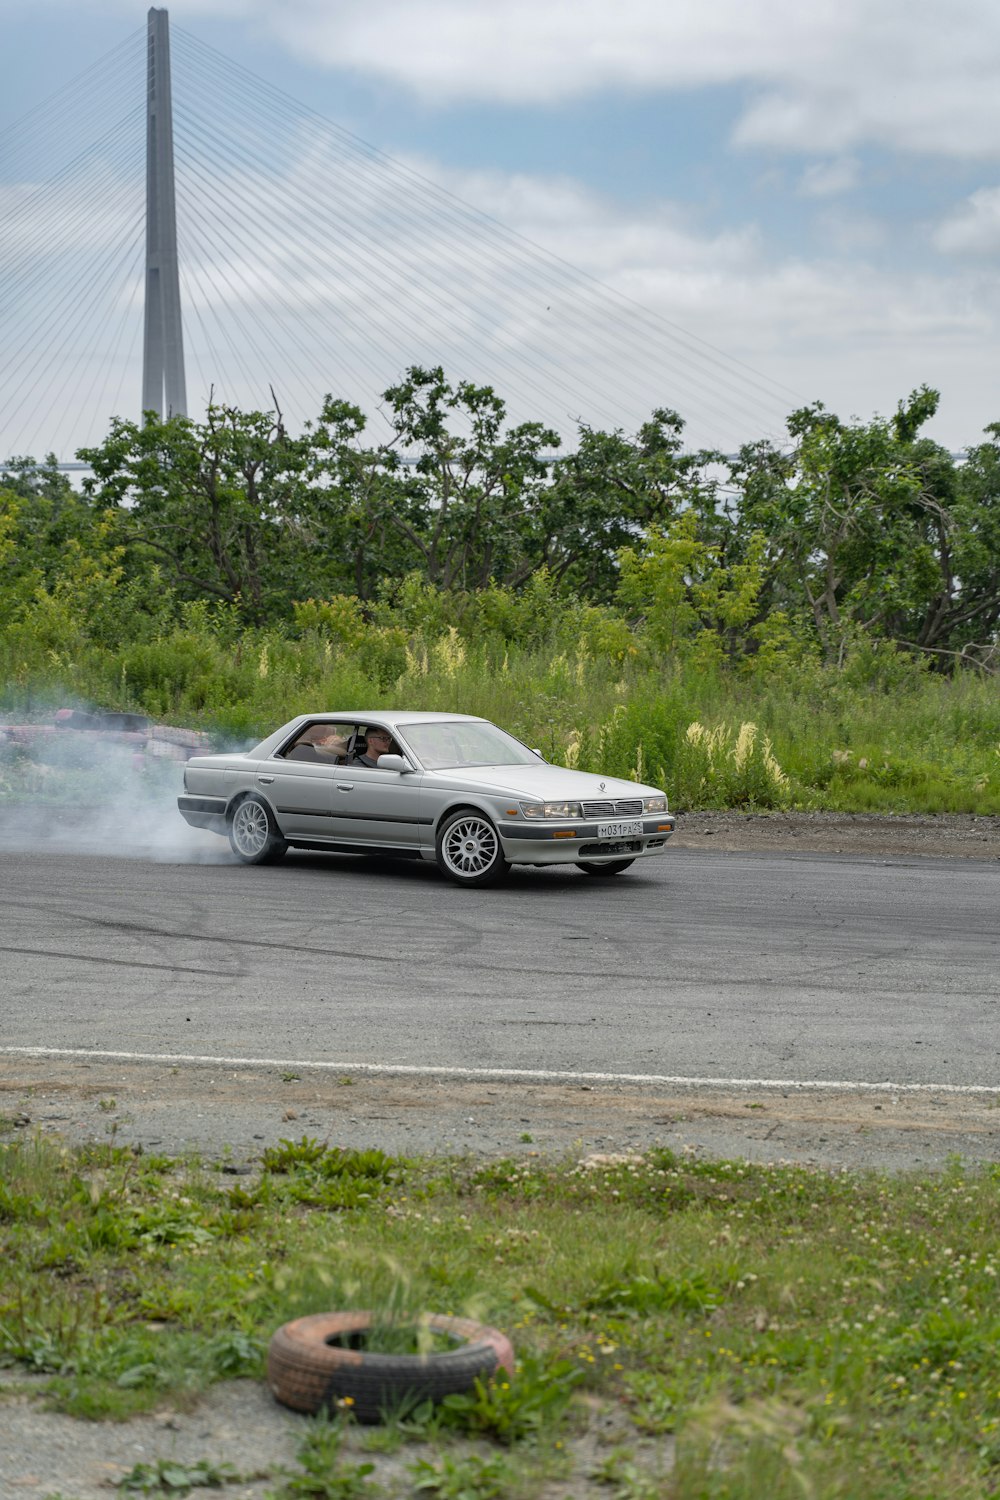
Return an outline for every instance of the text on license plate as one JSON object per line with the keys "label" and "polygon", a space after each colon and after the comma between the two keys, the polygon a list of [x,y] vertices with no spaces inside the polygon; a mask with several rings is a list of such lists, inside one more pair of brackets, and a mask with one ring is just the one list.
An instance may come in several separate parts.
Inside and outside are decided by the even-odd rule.
{"label": "text on license plate", "polygon": [[642,834],[643,830],[642,820],[633,820],[631,821],[601,822],[597,826],[597,836],[600,840],[634,837]]}

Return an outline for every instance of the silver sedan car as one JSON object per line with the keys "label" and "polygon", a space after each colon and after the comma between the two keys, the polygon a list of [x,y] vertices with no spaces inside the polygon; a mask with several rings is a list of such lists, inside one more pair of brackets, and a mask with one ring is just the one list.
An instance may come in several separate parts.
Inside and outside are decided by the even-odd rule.
{"label": "silver sedan car", "polygon": [[261,864],[280,858],[289,847],[435,860],[445,875],[461,885],[484,886],[499,880],[511,865],[572,865],[591,876],[616,876],[638,859],[661,854],[676,825],[662,789],[547,764],[540,754],[485,719],[459,714],[379,711],[303,715],[291,721],[247,752],[194,757],[187,762],[178,809],[189,824],[227,835],[235,856],[244,863]]}

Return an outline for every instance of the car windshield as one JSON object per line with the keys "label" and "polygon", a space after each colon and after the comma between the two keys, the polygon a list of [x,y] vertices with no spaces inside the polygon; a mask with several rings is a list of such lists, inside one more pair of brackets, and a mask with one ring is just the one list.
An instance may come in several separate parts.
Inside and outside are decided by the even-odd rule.
{"label": "car windshield", "polygon": [[409,724],[402,728],[402,732],[425,767],[430,770],[489,765],[538,764],[538,757],[520,742],[496,726],[486,722],[446,722]]}

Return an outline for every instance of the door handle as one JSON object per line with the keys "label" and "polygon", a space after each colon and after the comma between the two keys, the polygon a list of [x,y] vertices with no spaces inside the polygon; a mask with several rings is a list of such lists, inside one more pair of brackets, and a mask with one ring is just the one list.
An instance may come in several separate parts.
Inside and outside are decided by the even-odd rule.
{"label": "door handle", "polygon": [[339,791],[346,792],[353,790],[354,784],[352,783],[338,783],[337,786]]}
{"label": "door handle", "polygon": [[262,784],[270,784],[274,782],[275,778],[273,775],[258,775],[257,780]]}

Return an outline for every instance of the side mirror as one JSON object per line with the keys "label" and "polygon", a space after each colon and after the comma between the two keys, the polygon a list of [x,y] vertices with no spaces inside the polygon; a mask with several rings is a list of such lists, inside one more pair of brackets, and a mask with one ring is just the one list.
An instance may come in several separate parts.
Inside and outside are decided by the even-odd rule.
{"label": "side mirror", "polygon": [[410,763],[400,754],[386,754],[379,757],[377,767],[381,771],[394,771],[400,774],[412,773],[414,769]]}
{"label": "side mirror", "polygon": [[531,750],[539,759],[544,760],[544,757],[540,748],[536,747],[529,747]]}

